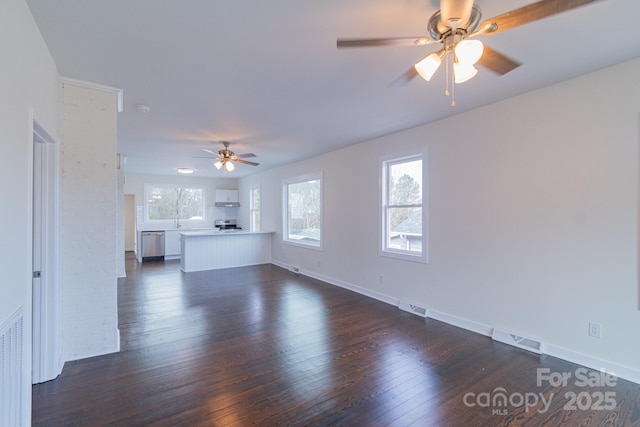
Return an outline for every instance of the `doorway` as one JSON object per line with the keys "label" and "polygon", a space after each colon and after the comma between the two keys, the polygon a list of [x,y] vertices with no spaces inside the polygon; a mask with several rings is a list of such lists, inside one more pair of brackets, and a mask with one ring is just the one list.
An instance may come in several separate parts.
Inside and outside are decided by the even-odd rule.
{"label": "doorway", "polygon": [[125,251],[136,251],[136,202],[134,194],[124,194],[124,215],[125,237]]}
{"label": "doorway", "polygon": [[58,256],[59,222],[59,145],[37,121],[33,119],[33,220],[32,263],[33,267],[32,290],[32,314],[33,318],[32,353],[32,383],[36,384],[53,379],[61,373],[63,364],[59,332],[60,328],[59,321],[59,260]]}

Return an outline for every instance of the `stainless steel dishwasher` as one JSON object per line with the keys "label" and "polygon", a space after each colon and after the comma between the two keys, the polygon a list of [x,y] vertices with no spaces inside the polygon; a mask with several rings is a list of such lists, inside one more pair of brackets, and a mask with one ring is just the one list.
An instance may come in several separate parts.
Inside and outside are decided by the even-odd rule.
{"label": "stainless steel dishwasher", "polygon": [[165,251],[165,235],[164,231],[142,231],[142,261],[164,259]]}

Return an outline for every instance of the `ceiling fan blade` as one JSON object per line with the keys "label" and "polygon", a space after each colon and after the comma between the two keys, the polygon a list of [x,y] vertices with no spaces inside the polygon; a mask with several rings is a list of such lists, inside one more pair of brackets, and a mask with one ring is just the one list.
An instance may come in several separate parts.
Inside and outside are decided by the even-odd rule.
{"label": "ceiling fan blade", "polygon": [[204,147],[202,150],[211,154],[215,155],[219,154],[218,153],[208,149],[204,149]]}
{"label": "ceiling fan blade", "polygon": [[255,157],[257,156],[253,153],[248,153],[244,154],[239,154],[232,156],[235,157],[236,159],[239,158],[244,158]]}
{"label": "ceiling fan blade", "polygon": [[337,39],[337,48],[360,47],[369,47],[392,46],[416,46],[425,45],[435,42],[430,39],[425,37],[399,37],[395,38],[365,39]]}
{"label": "ceiling fan blade", "polygon": [[387,87],[399,87],[403,86],[407,84],[414,78],[415,78],[418,74],[414,66],[412,66],[405,72],[390,83]]}
{"label": "ceiling fan blade", "polygon": [[492,31],[486,33],[493,34],[523,25],[538,20],[601,0],[542,0],[511,11],[487,20],[481,24],[481,28],[494,23],[498,26]]}
{"label": "ceiling fan blade", "polygon": [[485,44],[482,56],[478,62],[478,64],[500,75],[503,75],[522,65],[497,51],[489,47]]}
{"label": "ceiling fan blade", "polygon": [[218,157],[202,156],[195,156],[191,158],[195,158],[212,159],[217,159]]}
{"label": "ceiling fan blade", "polygon": [[253,166],[258,166],[259,164],[259,163],[243,160],[239,159],[235,159],[234,162],[245,164]]}

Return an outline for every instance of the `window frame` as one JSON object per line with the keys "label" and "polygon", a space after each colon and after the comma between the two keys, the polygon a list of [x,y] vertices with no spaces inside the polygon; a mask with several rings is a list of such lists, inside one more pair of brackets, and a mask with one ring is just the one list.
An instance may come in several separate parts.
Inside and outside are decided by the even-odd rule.
{"label": "window frame", "polygon": [[[249,198],[250,204],[249,213],[250,231],[255,232],[261,231],[262,215],[261,209],[262,201],[261,186],[250,187]],[[257,192],[260,199],[260,203],[258,208],[255,207],[255,193]],[[257,228],[256,226],[254,213],[257,214],[258,221]]]}
{"label": "window frame", "polygon": [[[378,252],[379,256],[415,262],[428,263],[428,217],[428,154],[426,149],[410,153],[380,158],[379,175],[380,188],[379,189],[380,205],[379,218],[379,241]],[[388,220],[390,208],[406,208],[417,207],[421,207],[421,224],[422,228],[421,245],[421,252],[417,253],[413,251],[404,250],[387,247],[389,233]],[[411,161],[422,160],[421,188],[422,194],[422,203],[410,205],[389,205],[390,194],[389,181],[389,168],[394,165],[411,162]]]}
{"label": "window frame", "polygon": [[[283,194],[282,205],[283,213],[282,217],[283,221],[283,227],[282,240],[284,244],[322,251],[324,243],[323,231],[324,213],[323,215],[324,204],[323,187],[324,189],[323,176],[323,172],[321,171],[288,178],[283,180]],[[320,228],[318,244],[307,243],[299,240],[288,239],[289,231],[289,192],[288,190],[290,185],[302,183],[311,181],[319,181],[319,216]]]}
{"label": "window frame", "polygon": [[166,183],[144,183],[144,220],[146,223],[159,225],[162,224],[177,223],[175,218],[167,219],[151,219],[149,216],[149,199],[151,196],[151,191],[155,188],[184,188],[200,190],[202,193],[202,218],[194,219],[188,219],[180,218],[177,222],[179,224],[197,224],[206,222],[207,218],[207,187],[204,185],[190,185]]}

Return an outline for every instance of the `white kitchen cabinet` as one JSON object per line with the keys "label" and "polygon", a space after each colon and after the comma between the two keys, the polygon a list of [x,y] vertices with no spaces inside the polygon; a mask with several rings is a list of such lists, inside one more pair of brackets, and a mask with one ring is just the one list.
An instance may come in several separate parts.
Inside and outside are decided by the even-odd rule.
{"label": "white kitchen cabinet", "polygon": [[221,207],[239,207],[239,195],[238,190],[230,189],[217,189],[215,195],[216,193],[216,206]]}
{"label": "white kitchen cabinet", "polygon": [[216,202],[228,202],[235,203],[239,202],[239,195],[238,190],[228,189],[217,189],[216,192]]}
{"label": "white kitchen cabinet", "polygon": [[165,257],[179,257],[181,253],[181,235],[179,230],[166,230],[165,233]]}

